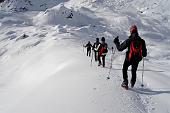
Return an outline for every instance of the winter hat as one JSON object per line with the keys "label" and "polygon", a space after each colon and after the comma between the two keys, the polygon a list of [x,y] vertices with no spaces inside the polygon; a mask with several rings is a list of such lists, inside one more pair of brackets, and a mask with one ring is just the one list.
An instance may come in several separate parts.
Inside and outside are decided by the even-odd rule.
{"label": "winter hat", "polygon": [[130,28],[130,33],[133,33],[138,31],[137,28],[137,26],[136,25],[132,25]]}
{"label": "winter hat", "polygon": [[102,37],[101,41],[105,41],[105,39],[106,38]]}

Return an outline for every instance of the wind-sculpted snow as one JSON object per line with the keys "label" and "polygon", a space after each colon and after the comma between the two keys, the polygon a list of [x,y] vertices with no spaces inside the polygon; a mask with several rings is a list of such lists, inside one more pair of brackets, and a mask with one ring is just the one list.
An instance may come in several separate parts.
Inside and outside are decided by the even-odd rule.
{"label": "wind-sculpted snow", "polygon": [[65,26],[63,25],[72,26],[79,27],[83,26],[87,26],[91,24],[92,25],[96,25],[100,24],[100,20],[99,20],[96,18],[95,17],[93,18],[83,14],[79,11],[75,11],[72,7],[72,9],[66,7],[62,4],[59,5],[54,7],[45,11],[46,12],[41,12],[39,15],[34,18],[34,23],[37,25],[58,25]]}

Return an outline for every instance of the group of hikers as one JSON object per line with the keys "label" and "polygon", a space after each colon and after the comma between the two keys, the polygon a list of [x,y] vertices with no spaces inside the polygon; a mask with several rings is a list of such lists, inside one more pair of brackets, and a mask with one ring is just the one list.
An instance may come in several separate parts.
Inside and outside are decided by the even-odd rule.
{"label": "group of hikers", "polygon": [[[130,28],[130,35],[128,39],[127,39],[122,43],[119,42],[119,37],[117,36],[113,41],[114,45],[115,44],[118,51],[122,51],[126,49],[127,49],[125,58],[122,71],[123,75],[123,81],[121,85],[123,88],[128,89],[128,82],[129,84],[127,72],[128,71],[128,67],[131,66],[133,68],[131,69],[132,77],[130,83],[132,88],[133,88],[136,82],[136,73],[138,66],[139,62],[145,57],[147,56],[147,51],[145,41],[139,36],[137,27],[136,25],[132,25]],[[104,37],[101,38],[101,44],[98,37],[97,39],[96,37],[96,42],[92,45],[90,42],[90,40],[84,47],[88,48],[87,49],[87,56],[90,56],[91,54],[91,50],[95,51],[94,52],[95,61],[98,61],[98,66],[103,65],[101,66],[105,67],[105,58],[108,51],[108,46],[106,42]],[[101,61],[102,58],[102,63]]]}
{"label": "group of hikers", "polygon": [[[98,66],[103,65],[101,66],[105,67],[105,58],[108,51],[108,46],[106,42],[105,43],[105,39],[103,36],[101,39],[101,44],[98,37],[97,39],[96,37],[96,42],[92,45],[90,42],[90,40],[84,47],[88,48],[87,49],[87,56],[89,56],[90,58],[91,54],[91,50],[95,51],[94,52],[94,56],[95,60],[96,61],[100,62],[98,64]],[[102,62],[101,60],[102,57]]]}

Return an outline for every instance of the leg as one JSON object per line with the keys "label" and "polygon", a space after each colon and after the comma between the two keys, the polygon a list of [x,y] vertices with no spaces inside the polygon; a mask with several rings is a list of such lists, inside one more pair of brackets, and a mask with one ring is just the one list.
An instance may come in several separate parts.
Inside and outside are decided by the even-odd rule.
{"label": "leg", "polygon": [[87,57],[88,55],[88,48],[87,50]]}
{"label": "leg", "polygon": [[87,56],[90,56],[90,50],[91,49],[87,48]]}
{"label": "leg", "polygon": [[95,50],[94,53],[95,61],[97,61],[97,52]]}
{"label": "leg", "polygon": [[99,63],[98,66],[102,65],[101,64],[100,54],[99,56],[98,54],[98,59]]}
{"label": "leg", "polygon": [[127,86],[128,84],[128,77],[127,72],[128,68],[130,65],[129,61],[125,60],[123,66],[123,71],[122,69],[123,73],[123,79],[126,84]]}
{"label": "leg", "polygon": [[136,80],[136,73],[138,66],[139,62],[135,62],[137,63],[133,63],[132,66],[132,71],[131,69],[132,75],[131,82],[131,86],[132,88],[135,84]]}
{"label": "leg", "polygon": [[89,48],[89,58],[91,55],[91,50]]}
{"label": "leg", "polygon": [[102,58],[103,63],[103,67],[105,67],[105,55],[103,55]]}

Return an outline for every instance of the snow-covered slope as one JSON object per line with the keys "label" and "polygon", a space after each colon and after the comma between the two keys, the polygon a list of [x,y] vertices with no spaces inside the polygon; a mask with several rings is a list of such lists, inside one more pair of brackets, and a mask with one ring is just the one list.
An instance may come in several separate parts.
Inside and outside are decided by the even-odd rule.
{"label": "snow-covered slope", "polygon": [[[169,72],[170,60],[170,37],[169,8],[170,2],[166,0],[81,0],[35,0],[7,0],[1,4],[0,19],[0,113],[105,113],[169,113],[170,109],[170,103],[168,99],[170,96],[170,77]],[[141,86],[142,62],[139,65],[137,82],[134,89],[126,91],[120,88],[122,80],[122,75],[121,70],[125,52],[116,52],[113,57],[110,49],[106,59],[106,68],[98,67],[96,62],[94,62],[92,57],[86,57],[85,49],[81,46],[89,41],[94,42],[97,37],[101,38],[102,36],[106,37],[106,41],[109,45],[109,48],[114,47],[113,38],[118,35],[121,41],[125,40],[129,34],[129,27],[133,24],[137,24],[141,37],[145,39],[148,51],[148,55],[145,61],[144,84],[143,89]],[[109,81],[105,78],[109,75],[110,62],[111,57],[114,58]],[[8,12],[11,10],[21,11],[24,6],[30,11],[24,12]],[[131,77],[130,70],[129,77]]]}

